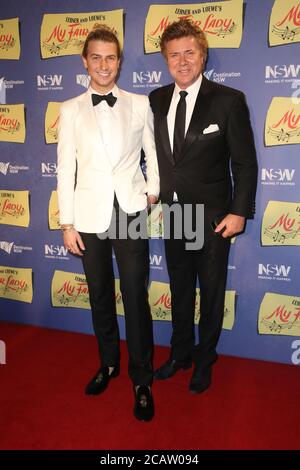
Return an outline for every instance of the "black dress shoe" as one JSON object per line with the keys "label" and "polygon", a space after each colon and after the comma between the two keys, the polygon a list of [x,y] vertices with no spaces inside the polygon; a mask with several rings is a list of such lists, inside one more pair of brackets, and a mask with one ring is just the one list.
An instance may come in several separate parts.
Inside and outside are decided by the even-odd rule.
{"label": "black dress shoe", "polygon": [[110,374],[109,371],[109,367],[102,367],[98,370],[97,374],[93,377],[86,387],[85,390],[85,394],[88,395],[97,395],[105,391],[108,386],[110,379],[113,378],[117,377],[119,374],[119,366],[115,366],[112,372]]}
{"label": "black dress shoe", "polygon": [[134,416],[139,420],[145,421],[149,421],[153,418],[154,414],[154,404],[152,395],[151,390],[148,386],[142,385],[136,390],[134,386],[135,399],[134,412]]}
{"label": "black dress shoe", "polygon": [[211,384],[212,368],[211,364],[202,369],[200,368],[195,368],[189,385],[189,389],[191,393],[198,394],[203,392],[209,388]]}
{"label": "black dress shoe", "polygon": [[192,365],[192,361],[188,359],[184,361],[178,361],[174,359],[170,358],[169,358],[167,362],[165,363],[159,368],[154,372],[154,378],[158,380],[163,380],[172,377],[178,370],[183,369],[185,370],[190,368]]}

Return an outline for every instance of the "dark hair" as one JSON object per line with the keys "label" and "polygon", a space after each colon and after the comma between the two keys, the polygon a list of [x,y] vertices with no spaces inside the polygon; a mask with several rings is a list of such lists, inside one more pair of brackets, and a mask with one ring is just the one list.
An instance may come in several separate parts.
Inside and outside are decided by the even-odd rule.
{"label": "dark hair", "polygon": [[200,28],[193,24],[190,20],[186,19],[182,19],[172,23],[166,28],[161,37],[160,42],[161,53],[165,56],[166,52],[166,44],[170,41],[174,39],[179,39],[183,37],[188,37],[190,36],[195,37],[199,46],[202,51],[205,61],[207,56],[208,43],[204,33]]}
{"label": "dark hair", "polygon": [[92,30],[91,30],[87,36],[83,47],[82,54],[83,57],[86,58],[88,53],[88,46],[91,41],[97,41],[99,40],[104,42],[115,43],[117,50],[117,56],[119,60],[121,56],[121,47],[118,39],[113,29],[104,24],[96,24]]}

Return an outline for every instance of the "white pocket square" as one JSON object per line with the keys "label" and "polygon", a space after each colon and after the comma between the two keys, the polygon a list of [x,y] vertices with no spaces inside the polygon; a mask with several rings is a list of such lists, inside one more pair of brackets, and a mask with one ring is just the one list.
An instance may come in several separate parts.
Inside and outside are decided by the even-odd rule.
{"label": "white pocket square", "polygon": [[219,130],[219,126],[216,124],[210,124],[208,127],[203,130],[203,134],[206,134],[218,131]]}

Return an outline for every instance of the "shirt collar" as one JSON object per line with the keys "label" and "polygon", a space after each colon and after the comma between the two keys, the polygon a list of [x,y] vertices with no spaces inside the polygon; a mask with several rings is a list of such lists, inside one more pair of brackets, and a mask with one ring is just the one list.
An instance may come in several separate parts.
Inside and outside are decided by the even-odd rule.
{"label": "shirt collar", "polygon": [[[198,94],[202,81],[202,74],[200,74],[200,75],[198,78],[192,85],[185,89],[186,92],[190,95]],[[181,90],[181,89],[175,82],[175,88],[174,93],[176,98],[177,98]]]}
{"label": "shirt collar", "polygon": [[[108,92],[104,94],[105,95],[111,93],[116,97],[118,98],[119,96],[119,89],[117,85],[115,84],[113,88]],[[95,90],[90,86],[89,86],[88,90],[90,94],[92,94],[103,95]]]}

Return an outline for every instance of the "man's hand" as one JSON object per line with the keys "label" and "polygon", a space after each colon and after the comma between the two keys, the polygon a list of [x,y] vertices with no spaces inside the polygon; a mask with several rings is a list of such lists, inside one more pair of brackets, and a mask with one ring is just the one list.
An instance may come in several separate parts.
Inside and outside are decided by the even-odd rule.
{"label": "man's hand", "polygon": [[223,233],[221,234],[223,238],[231,237],[243,231],[245,224],[245,217],[232,214],[228,214],[218,225],[215,230],[216,234],[222,230],[226,225],[226,227]]}
{"label": "man's hand", "polygon": [[73,228],[68,230],[63,231],[63,237],[64,245],[68,250],[70,252],[77,255],[81,256],[83,255],[82,251],[84,251],[85,247],[81,238],[78,232]]}

